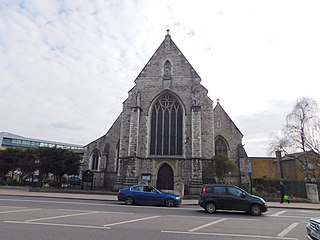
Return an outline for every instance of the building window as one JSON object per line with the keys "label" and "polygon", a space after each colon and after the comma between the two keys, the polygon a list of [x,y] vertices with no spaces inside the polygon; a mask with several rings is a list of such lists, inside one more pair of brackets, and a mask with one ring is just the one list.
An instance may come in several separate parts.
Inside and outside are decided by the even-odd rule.
{"label": "building window", "polygon": [[11,146],[12,144],[12,140],[14,140],[10,138],[6,138],[4,137],[2,142],[2,146]]}
{"label": "building window", "polygon": [[219,136],[218,136],[215,141],[215,155],[219,154],[220,153],[224,153],[222,154],[228,155],[228,150],[227,143],[223,137]]}
{"label": "building window", "polygon": [[100,155],[101,157],[99,150],[95,149],[92,154],[91,159],[91,170],[99,170]]}
{"label": "building window", "polygon": [[182,129],[183,115],[181,106],[174,96],[168,93],[165,93],[157,99],[152,108],[151,117],[151,130],[150,153],[152,155],[182,155]]}

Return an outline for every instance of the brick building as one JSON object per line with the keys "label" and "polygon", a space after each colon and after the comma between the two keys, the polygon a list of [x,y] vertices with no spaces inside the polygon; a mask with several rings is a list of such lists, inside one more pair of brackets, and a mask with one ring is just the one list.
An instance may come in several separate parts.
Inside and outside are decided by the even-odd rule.
{"label": "brick building", "polygon": [[285,180],[292,180],[306,182],[313,182],[319,179],[320,173],[319,164],[320,160],[320,156],[316,153],[312,151],[292,153],[293,154],[286,154],[282,156],[280,151],[276,151],[276,157],[250,157],[249,159],[252,171],[252,179],[257,179],[278,180],[276,181]]}
{"label": "brick building", "polygon": [[189,192],[197,193],[202,183],[202,170],[217,152],[224,152],[240,166],[240,173],[234,183],[241,181],[240,175],[244,180],[247,172],[247,156],[242,144],[243,135],[218,102],[214,108],[212,100],[208,97],[206,88],[200,84],[201,79],[197,73],[172,40],[168,32],[164,40],[135,80],[135,86],[128,92],[128,97],[123,103],[123,110],[106,134],[85,146],[86,152],[84,156],[85,166],[94,172],[94,186],[105,187],[115,189],[137,183],[148,183],[159,188],[180,193]]}

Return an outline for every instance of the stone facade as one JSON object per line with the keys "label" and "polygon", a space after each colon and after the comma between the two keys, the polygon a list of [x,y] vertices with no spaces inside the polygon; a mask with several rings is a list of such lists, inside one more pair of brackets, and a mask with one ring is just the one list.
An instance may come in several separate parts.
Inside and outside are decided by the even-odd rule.
{"label": "stone facade", "polygon": [[95,173],[94,185],[98,187],[109,187],[115,189],[137,183],[147,183],[165,190],[178,192],[183,195],[179,190],[183,189],[187,192],[197,193],[202,183],[202,173],[203,163],[211,160],[215,153],[215,140],[218,138],[229,157],[240,165],[245,172],[247,156],[242,146],[242,134],[226,113],[218,102],[213,110],[213,102],[207,95],[208,91],[200,83],[201,79],[167,33],[164,40],[135,80],[135,86],[128,92],[128,97],[123,103],[122,112],[106,134],[86,146],[86,151],[84,158],[86,168],[90,169]]}

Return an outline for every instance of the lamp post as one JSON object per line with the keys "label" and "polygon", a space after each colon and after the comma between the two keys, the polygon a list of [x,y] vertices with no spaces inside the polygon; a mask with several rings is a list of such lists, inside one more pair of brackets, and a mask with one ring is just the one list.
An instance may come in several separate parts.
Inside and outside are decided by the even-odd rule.
{"label": "lamp post", "polygon": [[252,172],[250,171],[248,171],[248,173],[250,184],[250,194],[252,194]]}

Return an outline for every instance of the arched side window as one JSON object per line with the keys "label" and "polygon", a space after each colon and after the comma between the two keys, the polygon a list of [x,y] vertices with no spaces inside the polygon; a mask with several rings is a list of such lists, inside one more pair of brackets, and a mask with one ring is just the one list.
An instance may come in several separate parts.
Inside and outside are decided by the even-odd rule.
{"label": "arched side window", "polygon": [[183,117],[182,108],[177,99],[169,93],[165,93],[158,98],[155,102],[152,107],[151,116],[151,128],[150,155],[182,155],[182,143],[183,139],[182,134],[182,129]]}
{"label": "arched side window", "polygon": [[219,136],[218,136],[215,141],[215,155],[219,154],[220,153],[224,153],[222,154],[228,155],[228,146],[226,141],[223,137]]}
{"label": "arched side window", "polygon": [[90,169],[93,170],[99,170],[99,167],[101,155],[99,150],[98,149],[94,149],[96,150],[93,150],[91,157],[90,165]]}

